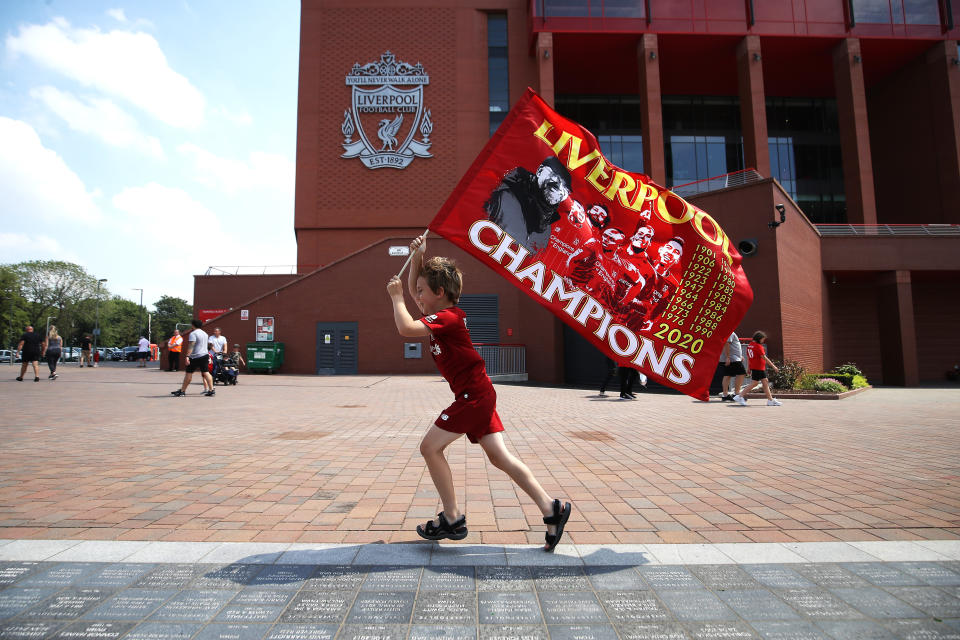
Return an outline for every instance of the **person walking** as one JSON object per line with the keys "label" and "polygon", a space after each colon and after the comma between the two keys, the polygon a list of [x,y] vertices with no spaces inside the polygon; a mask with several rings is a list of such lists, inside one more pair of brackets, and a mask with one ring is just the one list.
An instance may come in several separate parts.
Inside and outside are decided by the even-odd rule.
{"label": "person walking", "polygon": [[179,329],[175,329],[174,333],[168,341],[168,371],[179,371],[179,364],[183,341],[181,334]]}
{"label": "person walking", "polygon": [[425,238],[417,237],[410,246],[412,260],[408,280],[408,289],[424,316],[418,321],[413,319],[406,306],[401,279],[394,275],[386,285],[392,302],[395,324],[400,335],[406,337],[429,337],[431,353],[438,368],[455,395],[454,403],[442,412],[421,441],[420,449],[443,506],[436,519],[417,526],[417,534],[428,540],[454,539],[459,541],[467,536],[466,515],[459,510],[451,469],[443,452],[448,446],[465,434],[471,443],[479,444],[493,466],[505,472],[537,505],[547,526],[544,550],[551,551],[558,545],[572,510],[570,503],[551,498],[543,489],[527,466],[508,451],[502,437],[503,426],[496,410],[496,393],[485,369],[485,362],[473,346],[465,321],[465,313],[456,306],[462,290],[462,273],[452,260],[440,256],[424,261]]}
{"label": "person walking", "polygon": [[[721,353],[721,364],[723,371],[721,398],[721,402],[732,402],[735,396],[740,394],[746,372],[743,363],[742,345],[735,331],[728,338]],[[730,383],[732,377],[734,381],[734,387],[731,394]]]}
{"label": "person walking", "polygon": [[39,383],[39,371],[38,362],[44,349],[45,343],[43,337],[36,333],[32,325],[28,325],[21,337],[17,347],[17,351],[21,357],[21,367],[20,374],[15,380],[22,381],[28,365],[31,364],[35,375],[34,381]]}
{"label": "person walking", "polygon": [[47,379],[56,380],[58,376],[57,371],[57,365],[62,353],[62,339],[58,334],[56,326],[51,326],[44,346],[43,355],[45,357],[50,373]]}
{"label": "person walking", "polygon": [[617,366],[614,360],[608,357],[605,358],[606,372],[605,377],[600,386],[599,395],[601,397],[607,397],[605,391],[614,375],[617,373]]}
{"label": "person walking", "polygon": [[90,335],[84,334],[81,340],[81,354],[79,362],[81,369],[86,361],[87,366],[93,368],[93,361],[91,357],[91,351],[92,339]]}
{"label": "person walking", "polygon": [[139,362],[138,367],[146,368],[150,353],[150,345],[149,341],[145,336],[141,336],[138,343],[138,360]]}
{"label": "person walking", "polygon": [[767,406],[782,406],[781,402],[773,398],[766,373],[766,365],[769,364],[775,371],[780,372],[777,366],[767,357],[765,343],[768,336],[762,331],[757,331],[753,337],[753,341],[748,345],[747,350],[752,380],[738,395],[734,396],[734,401],[743,406],[747,404],[746,395],[760,383],[767,398]]}
{"label": "person walking", "polygon": [[228,343],[227,338],[221,334],[221,329],[218,327],[213,330],[213,335],[208,338],[211,351],[215,354],[219,353],[225,356],[229,353],[227,347]]}
{"label": "person walking", "polygon": [[210,397],[215,395],[212,376],[209,371],[208,334],[201,329],[202,323],[199,319],[192,319],[193,329],[187,339],[187,346],[185,362],[185,374],[181,388],[171,392],[174,397],[182,397],[187,395],[186,391],[192,379],[193,373],[200,371],[204,388],[203,395]]}

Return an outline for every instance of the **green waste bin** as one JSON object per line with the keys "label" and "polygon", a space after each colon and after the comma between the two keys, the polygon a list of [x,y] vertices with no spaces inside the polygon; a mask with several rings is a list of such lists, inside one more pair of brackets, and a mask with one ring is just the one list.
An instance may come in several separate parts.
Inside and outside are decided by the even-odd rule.
{"label": "green waste bin", "polygon": [[280,342],[251,342],[246,345],[247,352],[246,365],[248,370],[252,372],[257,371],[265,371],[268,373],[272,373],[278,369],[283,362],[284,358],[284,343]]}

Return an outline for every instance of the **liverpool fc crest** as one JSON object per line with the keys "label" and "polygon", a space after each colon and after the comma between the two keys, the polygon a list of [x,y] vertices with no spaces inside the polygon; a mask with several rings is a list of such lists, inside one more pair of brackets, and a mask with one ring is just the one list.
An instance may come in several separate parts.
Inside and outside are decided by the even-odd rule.
{"label": "liverpool fc crest", "polygon": [[[382,55],[380,60],[363,65],[356,62],[346,78],[346,84],[352,89],[352,107],[344,112],[345,119],[341,127],[344,138],[344,158],[359,157],[365,166],[371,169],[387,167],[402,169],[408,166],[415,157],[433,157],[429,152],[431,144],[429,137],[433,130],[430,109],[424,110],[423,89],[429,82],[429,76],[425,73],[421,64],[412,65],[397,61],[392,53],[388,51]],[[354,133],[359,140],[352,140]]]}

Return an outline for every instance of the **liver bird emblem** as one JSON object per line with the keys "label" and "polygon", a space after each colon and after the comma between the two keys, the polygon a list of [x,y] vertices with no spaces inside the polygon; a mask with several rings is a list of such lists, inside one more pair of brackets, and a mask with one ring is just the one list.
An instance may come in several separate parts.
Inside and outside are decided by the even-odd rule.
{"label": "liver bird emblem", "polygon": [[403,120],[403,114],[399,114],[391,121],[387,119],[380,120],[379,127],[377,134],[383,143],[380,151],[394,151],[397,143],[396,135],[399,130]]}

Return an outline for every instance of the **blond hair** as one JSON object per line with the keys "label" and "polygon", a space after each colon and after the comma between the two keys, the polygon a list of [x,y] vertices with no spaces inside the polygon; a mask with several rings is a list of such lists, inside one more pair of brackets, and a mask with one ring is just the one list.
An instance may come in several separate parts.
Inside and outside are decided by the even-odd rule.
{"label": "blond hair", "polygon": [[431,290],[436,294],[442,286],[448,300],[453,304],[457,304],[462,290],[462,273],[453,260],[445,257],[435,256],[425,261],[419,275],[424,278]]}
{"label": "blond hair", "polygon": [[56,326],[51,326],[48,335],[49,338],[59,338]]}

